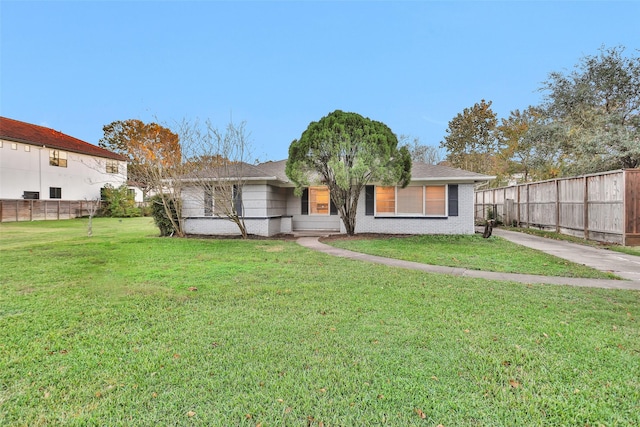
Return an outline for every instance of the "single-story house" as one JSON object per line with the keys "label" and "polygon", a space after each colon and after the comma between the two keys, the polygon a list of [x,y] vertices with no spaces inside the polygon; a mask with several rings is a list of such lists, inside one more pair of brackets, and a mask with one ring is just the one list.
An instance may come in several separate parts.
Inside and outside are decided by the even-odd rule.
{"label": "single-story house", "polygon": [[[414,162],[412,168],[412,180],[406,188],[373,184],[366,186],[359,198],[356,223],[356,233],[422,234],[474,234],[474,185],[490,180],[494,177],[445,166]],[[345,227],[330,199],[328,187],[320,185],[306,188],[300,198],[294,194],[295,185],[288,178],[285,173],[286,160],[267,162],[255,165],[242,164],[243,187],[237,191],[236,207],[241,210],[249,234],[264,236],[314,231],[326,233],[346,233]],[[184,226],[186,234],[213,235],[239,234],[237,226],[226,218],[216,216],[215,196],[206,196],[202,187],[185,183],[182,190]]]}
{"label": "single-story house", "polygon": [[126,158],[110,151],[52,129],[0,116],[0,199],[91,200],[99,198],[103,187],[107,184],[118,187],[127,182],[127,167]]}

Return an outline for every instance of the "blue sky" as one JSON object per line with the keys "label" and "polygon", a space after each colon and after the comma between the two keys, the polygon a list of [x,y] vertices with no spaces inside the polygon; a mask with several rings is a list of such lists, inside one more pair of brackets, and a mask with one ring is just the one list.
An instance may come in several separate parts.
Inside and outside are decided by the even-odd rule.
{"label": "blue sky", "polygon": [[274,160],[286,158],[289,144],[312,122],[337,109],[356,112],[387,124],[395,133],[418,137],[423,144],[436,145],[444,138],[448,122],[464,109],[483,99],[493,101],[493,108],[500,118],[508,116],[510,111],[541,103],[543,94],[538,90],[551,71],[570,71],[582,56],[596,54],[601,46],[625,46],[628,54],[637,55],[640,47],[640,2],[605,1],[504,2],[364,1],[98,1],[1,1],[0,115],[49,127],[97,145],[104,125],[113,121],[133,118],[168,125],[180,120],[209,119],[222,129],[232,117],[235,122],[245,121],[254,147],[255,159]]}

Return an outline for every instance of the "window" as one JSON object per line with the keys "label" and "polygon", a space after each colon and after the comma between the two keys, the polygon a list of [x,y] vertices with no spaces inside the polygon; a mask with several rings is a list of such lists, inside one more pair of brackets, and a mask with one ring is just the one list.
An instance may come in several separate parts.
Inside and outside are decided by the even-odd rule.
{"label": "window", "polygon": [[17,150],[17,143],[11,143],[11,149],[13,150]]}
{"label": "window", "polygon": [[23,194],[23,199],[28,200],[36,200],[40,198],[39,196],[39,192],[35,191],[24,191]]}
{"label": "window", "polygon": [[439,186],[425,186],[426,201],[426,205],[425,214],[431,216],[446,216],[446,187],[443,185]]}
{"label": "window", "polygon": [[313,215],[330,215],[330,200],[329,191],[328,187],[323,186],[321,187],[309,187],[309,213]]}
{"label": "window", "polygon": [[31,146],[27,145],[24,146],[24,151],[26,152],[30,152],[31,150]]}
{"label": "window", "polygon": [[400,215],[406,214],[421,215],[423,214],[423,195],[424,191],[422,186],[416,187],[397,188],[397,209],[396,213]]}
{"label": "window", "polygon": [[213,214],[213,190],[214,189],[206,187],[204,191],[204,216],[212,216]]}
{"label": "window", "polygon": [[375,190],[376,210],[376,214],[391,215],[395,214],[395,187],[376,187]]}
{"label": "window", "polygon": [[50,187],[50,199],[61,199],[61,188],[57,187]]}
{"label": "window", "polygon": [[119,170],[118,165],[118,161],[116,160],[107,159],[106,162],[106,173],[118,174]]}
{"label": "window", "polygon": [[[375,186],[375,196],[371,196],[367,195],[367,199],[375,197],[375,214],[382,216],[446,216],[447,202],[447,190],[445,185],[438,185],[436,186],[412,186],[404,188],[387,186]],[[373,211],[368,208],[367,215],[373,215]],[[457,202],[457,191],[456,193],[456,204]]]}
{"label": "window", "polygon": [[57,150],[50,150],[50,165],[53,166],[63,167],[67,167],[67,154],[68,153]]}

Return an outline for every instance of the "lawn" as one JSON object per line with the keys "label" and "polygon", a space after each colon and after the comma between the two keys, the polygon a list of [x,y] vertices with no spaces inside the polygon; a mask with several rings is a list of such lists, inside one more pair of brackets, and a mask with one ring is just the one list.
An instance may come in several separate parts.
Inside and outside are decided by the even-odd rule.
{"label": "lawn", "polygon": [[344,237],[331,237],[323,241],[333,246],[358,252],[428,264],[488,271],[554,276],[610,279],[616,277],[612,274],[600,271],[525,247],[516,244],[495,236],[485,240],[480,234],[451,236],[443,235],[428,235],[380,238]]}
{"label": "lawn", "polygon": [[510,283],[421,273],[331,257],[283,240],[231,240],[159,238],[148,218],[121,220],[95,219],[93,238],[86,237],[86,220],[0,224],[0,425],[97,425],[316,426],[387,425],[391,426],[634,425],[640,424],[640,311],[638,292]]}

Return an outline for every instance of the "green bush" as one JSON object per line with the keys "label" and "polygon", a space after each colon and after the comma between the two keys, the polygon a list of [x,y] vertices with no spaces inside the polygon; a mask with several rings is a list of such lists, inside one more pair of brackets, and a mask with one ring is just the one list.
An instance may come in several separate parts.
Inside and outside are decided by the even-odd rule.
{"label": "green bush", "polygon": [[[163,201],[160,195],[156,195],[151,197],[149,201],[152,216],[156,225],[160,230],[160,236],[172,236],[176,230],[167,214],[165,210]],[[170,204],[170,210],[176,222],[177,222],[177,211],[175,205],[171,199],[166,202]]]}
{"label": "green bush", "polygon": [[137,217],[141,216],[141,210],[136,207],[134,196],[129,190],[125,184],[123,184],[119,187],[115,188],[110,184],[106,184],[103,188],[101,192],[103,202],[103,206],[100,213],[101,216],[112,217]]}

